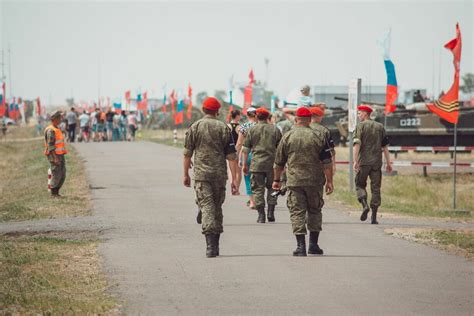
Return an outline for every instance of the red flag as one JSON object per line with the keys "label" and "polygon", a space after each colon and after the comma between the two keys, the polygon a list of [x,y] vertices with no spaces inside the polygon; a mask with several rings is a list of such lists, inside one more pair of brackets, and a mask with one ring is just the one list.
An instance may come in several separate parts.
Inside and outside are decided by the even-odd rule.
{"label": "red flag", "polygon": [[251,84],[255,83],[253,69],[251,69],[249,75],[249,84]]}
{"label": "red flag", "polygon": [[459,24],[456,24],[456,38],[455,38],[443,46],[448,49],[452,52],[453,56],[454,72],[454,81],[449,91],[433,103],[427,105],[428,109],[450,123],[457,124],[458,120],[459,112],[459,82],[460,64],[462,43],[461,38],[461,34]]}
{"label": "red flag", "polygon": [[252,86],[253,85],[249,84],[245,87],[244,94],[244,107],[245,109],[250,106],[252,105]]}
{"label": "red flag", "polygon": [[41,114],[41,106],[40,97],[37,97],[36,102],[36,110],[37,116],[40,116]]}
{"label": "red flag", "polygon": [[125,92],[125,99],[127,104],[130,104],[130,90],[129,90]]}
{"label": "red flag", "polygon": [[0,96],[1,97],[0,104],[0,117],[5,115],[6,109],[6,84],[3,80],[2,83],[2,88],[1,86],[2,92]]}
{"label": "red flag", "polygon": [[148,101],[147,96],[147,92],[144,92],[142,96],[142,100],[137,103],[137,109],[141,111],[143,111],[144,116],[147,116]]}
{"label": "red flag", "polygon": [[177,99],[176,98],[174,89],[173,89],[170,95],[171,109],[172,115],[174,119],[176,112],[176,107],[175,109]]}
{"label": "red flag", "polygon": [[228,123],[229,122],[231,121],[231,113],[233,110],[233,105],[230,105],[229,108],[228,114],[226,119]]}
{"label": "red flag", "polygon": [[186,115],[188,120],[191,120],[192,114],[192,105],[193,107],[192,100],[192,88],[190,84],[188,86],[188,94],[189,102]]}
{"label": "red flag", "polygon": [[177,112],[174,117],[175,123],[175,125],[178,125],[183,123],[184,119],[184,112],[182,111],[178,112]]}

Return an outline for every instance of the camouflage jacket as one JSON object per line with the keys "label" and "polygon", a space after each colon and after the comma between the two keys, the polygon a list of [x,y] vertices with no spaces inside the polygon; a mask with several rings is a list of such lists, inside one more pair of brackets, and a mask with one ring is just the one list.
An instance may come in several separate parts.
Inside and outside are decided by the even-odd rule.
{"label": "camouflage jacket", "polygon": [[242,150],[245,152],[252,152],[252,158],[250,166],[250,172],[266,172],[272,170],[275,157],[276,149],[281,139],[281,132],[273,125],[263,122],[258,122],[257,124],[251,127],[244,142]]}
{"label": "camouflage jacket", "polygon": [[313,121],[310,125],[310,126],[312,129],[320,131],[323,135],[328,143],[329,147],[332,150],[330,151],[334,150],[335,145],[334,141],[331,136],[329,129],[320,123],[314,122]]}
{"label": "camouflage jacket", "polygon": [[359,165],[382,165],[382,148],[388,144],[388,139],[386,135],[385,130],[382,124],[368,119],[364,121],[358,123],[354,135],[354,144],[360,144],[359,159]]}
{"label": "camouflage jacket", "polygon": [[191,158],[194,153],[194,180],[200,181],[227,180],[227,172],[226,159],[237,160],[235,145],[230,130],[226,124],[211,116],[206,116],[190,126],[186,133],[184,147],[184,155]]}
{"label": "camouflage jacket", "polygon": [[323,164],[331,164],[331,156],[328,145],[322,133],[308,127],[300,126],[294,126],[288,133],[284,135],[278,147],[275,161],[275,165],[283,168],[286,163],[287,186],[291,187],[300,186],[313,186],[317,187],[323,185],[325,181],[324,174],[320,174],[323,169]]}
{"label": "camouflage jacket", "polygon": [[287,119],[284,120],[279,122],[276,125],[282,134],[283,135],[285,135],[294,125],[294,123]]}

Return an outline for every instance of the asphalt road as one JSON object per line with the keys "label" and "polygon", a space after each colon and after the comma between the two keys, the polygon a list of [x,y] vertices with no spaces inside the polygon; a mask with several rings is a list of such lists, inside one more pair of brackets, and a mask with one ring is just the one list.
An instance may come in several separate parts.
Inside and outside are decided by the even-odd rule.
{"label": "asphalt road", "polygon": [[256,224],[256,213],[246,209],[244,196],[234,197],[228,194],[224,207],[224,233],[221,238],[221,257],[210,259],[205,258],[205,242],[195,221],[196,209],[193,190],[182,186],[182,150],[146,142],[130,143],[92,143],[75,145],[86,161],[87,173],[93,188],[94,216],[99,223],[106,223],[105,240],[98,249],[104,259],[104,265],[117,294],[123,302],[125,314],[170,315],[225,315],[229,314],[290,315],[470,315],[474,314],[474,265],[465,259],[422,245],[412,243],[386,235],[383,230],[387,225],[371,226],[334,209],[324,209],[324,223],[319,245],[325,250],[325,256],[291,257],[295,242],[289,221],[289,215],[283,199],[277,209],[275,224]]}

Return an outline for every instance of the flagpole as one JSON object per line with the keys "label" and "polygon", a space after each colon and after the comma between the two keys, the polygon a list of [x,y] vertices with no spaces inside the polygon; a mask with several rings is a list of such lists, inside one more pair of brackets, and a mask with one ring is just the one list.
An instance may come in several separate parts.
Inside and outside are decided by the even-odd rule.
{"label": "flagpole", "polygon": [[457,124],[458,123],[454,124],[454,154],[453,158],[454,158],[453,178],[453,210],[456,210],[456,182],[457,162]]}

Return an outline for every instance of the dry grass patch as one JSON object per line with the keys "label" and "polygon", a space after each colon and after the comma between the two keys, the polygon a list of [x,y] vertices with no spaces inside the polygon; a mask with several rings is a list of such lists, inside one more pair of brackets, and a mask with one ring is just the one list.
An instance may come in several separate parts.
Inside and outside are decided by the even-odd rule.
{"label": "dry grass patch", "polygon": [[[474,206],[474,174],[458,174],[457,197],[458,208],[467,212],[455,212],[451,211],[452,196],[452,177],[448,174],[442,174],[432,175],[425,177],[415,174],[409,175],[384,176],[382,182],[382,201],[381,212],[390,212],[413,216],[434,217],[465,219],[469,220],[473,218]],[[357,200],[355,192],[350,192],[348,181],[348,172],[343,171],[339,168],[334,179],[335,186],[335,190],[332,195],[327,197],[328,201],[340,202],[352,208],[360,209],[360,205]],[[369,199],[370,201],[370,185],[368,184]]]}
{"label": "dry grass patch", "polygon": [[404,239],[410,241],[430,245],[457,255],[463,256],[470,259],[474,259],[474,230],[470,229],[443,230],[439,229],[410,228],[394,228],[390,229],[386,229],[385,232],[395,237]]}
{"label": "dry grass patch", "polygon": [[108,286],[105,278],[102,273],[100,261],[97,252],[97,236],[88,232],[74,233],[56,233],[31,233],[27,235],[15,234],[0,236],[0,313],[6,314],[118,314],[115,301],[107,292]]}
{"label": "dry grass patch", "polygon": [[65,183],[61,192],[64,198],[60,199],[52,199],[47,189],[47,171],[50,165],[43,153],[44,147],[42,139],[26,142],[9,142],[0,144],[0,156],[4,159],[0,159],[0,221],[23,220],[42,218],[55,218],[69,216],[89,215],[91,211],[91,203],[85,174],[82,162],[73,148],[68,146],[69,153],[66,157],[67,174]]}

